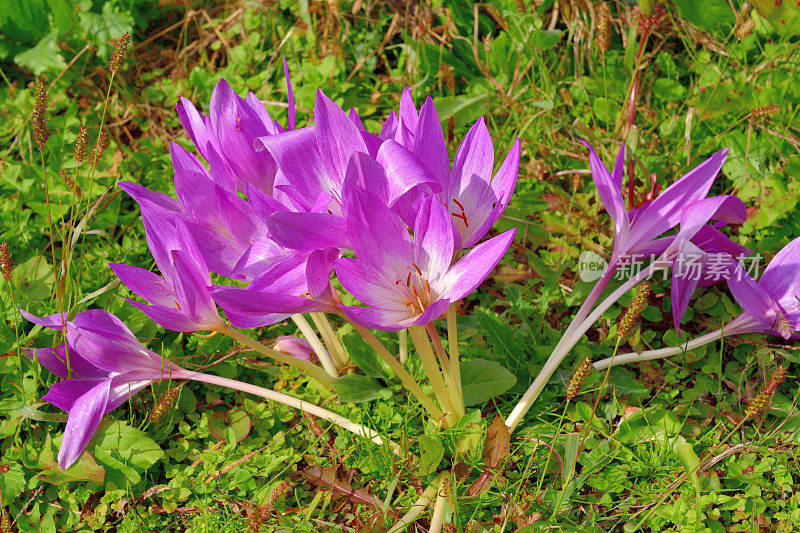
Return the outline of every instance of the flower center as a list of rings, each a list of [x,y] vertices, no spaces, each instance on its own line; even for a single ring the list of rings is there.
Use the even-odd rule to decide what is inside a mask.
[[[430,284],[427,278],[423,277],[422,271],[416,264],[412,264],[413,270],[408,272],[405,282],[398,278],[395,282],[406,300],[405,305],[416,315],[420,314],[432,303],[431,288]]]
[[[462,220],[466,228],[470,227],[469,226],[468,219],[466,215],[464,206],[456,199],[452,199],[452,201],[458,209],[456,212],[452,212],[451,215],[457,218]]]

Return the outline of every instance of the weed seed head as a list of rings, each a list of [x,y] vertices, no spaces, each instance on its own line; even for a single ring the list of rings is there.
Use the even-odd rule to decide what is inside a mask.
[[[12,258],[8,243],[4,241],[0,246],[0,271],[2,271],[2,275],[5,280],[10,283],[13,273]]]
[[[131,37],[129,32],[126,32],[116,41],[108,67],[109,71],[116,75],[121,71],[124,64],[124,59],[127,53]]]
[[[31,116],[34,140],[41,152],[43,152],[45,144],[49,136],[49,132],[47,131],[46,114],[48,102],[48,87],[45,79],[39,79],[36,83],[34,91],[34,96],[35,102],[33,112]]]
[[[169,389],[162,394],[150,414],[150,421],[154,423],[160,422],[165,418],[167,414],[173,410],[180,396],[180,385]]]
[[[650,285],[646,282],[642,282],[638,287],[636,295],[631,303],[622,314],[617,327],[617,334],[620,342],[625,339],[632,333],[640,318],[642,312],[646,307],[651,290]]]
[[[592,359],[587,357],[577,366],[574,370],[567,388],[567,400],[571,401],[579,394],[583,384],[592,367]]]
[[[78,133],[75,144],[73,153],[75,161],[79,164],[83,162],[86,158],[88,154],[87,145],[88,147],[88,130],[85,126],[81,126]]]
[[[778,387],[782,384],[786,377],[787,373],[787,369],[781,366],[777,368],[762,389],[749,403],[746,410],[745,415],[748,418],[760,415],[768,409]]]

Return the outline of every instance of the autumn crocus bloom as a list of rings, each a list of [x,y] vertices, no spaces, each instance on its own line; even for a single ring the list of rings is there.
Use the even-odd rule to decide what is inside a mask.
[[[63,344],[55,349],[45,348],[35,350],[36,361],[64,380],[55,383],[42,398],[69,414],[58,456],[59,467],[66,469],[76,461],[86,448],[97,429],[103,416],[121,405],[131,396],[155,381],[166,379],[181,379],[186,371],[142,346],[128,328],[112,314],[101,310],[89,310],[77,314],[74,320],[66,322],[66,336],[68,351]],[[57,314],[39,318],[23,311],[23,316],[34,323],[53,329],[62,329],[62,319]]]
[[[470,247],[480,241],[501,216],[511,199],[516,184],[520,157],[520,143],[517,138],[496,173],[492,175],[495,159],[494,146],[483,117],[474,123],[458,148],[451,166],[441,124],[432,99],[428,96],[418,113],[411,99],[410,92],[406,87],[401,96],[399,119],[392,113],[381,131],[381,137],[396,139],[422,160],[441,186],[441,192],[435,193],[451,215],[456,232],[455,247],[459,249]]]
[[[743,312],[719,329],[691,340],[679,346],[646,351],[639,353],[628,353],[593,363],[596,369],[601,370],[609,366],[658,359],[680,354],[698,348],[727,336],[751,333],[761,333],[780,336],[785,339],[800,338],[800,259],[800,238],[796,238],[776,254],[757,282],[734,259],[730,257],[730,270],[726,280],[733,296],[743,308]]]
[[[610,262],[610,268],[616,266],[621,258],[634,256],[645,257],[662,253],[672,241],[673,237],[657,238],[681,222],[682,211],[685,207],[706,197],[727,156],[728,149],[720,150],[676,181],[653,200],[635,209],[627,210],[622,193],[622,185],[624,169],[624,144],[620,149],[613,170],[610,174],[599,157],[588,143],[584,143],[590,151],[590,165],[593,179],[604,207],[614,222],[615,234],[614,247]],[[740,200],[738,204],[728,203],[717,214],[726,220],[744,222],[745,211]],[[728,239],[719,232],[703,229],[698,238],[704,242]],[[727,245],[722,241],[718,246]]]
[[[149,247],[162,276],[138,267],[122,264],[109,264],[115,273],[130,290],[147,301],[150,306],[134,300],[127,300],[161,326],[175,331],[216,330],[224,324],[210,295],[211,282],[207,267],[185,223],[176,216],[171,220],[165,215],[143,208],[142,215]]]
[[[507,251],[515,234],[515,230],[509,230],[477,246],[453,265],[455,248],[452,224],[448,212],[436,198],[428,197],[421,202],[413,228],[414,236],[413,241],[406,225],[399,216],[372,194],[362,189],[354,189],[344,204],[349,238],[357,258],[343,258],[336,261],[336,273],[343,287],[367,306],[363,307],[343,306],[344,312],[354,321],[366,327],[388,330],[399,330],[414,325],[423,325],[434,320],[447,310],[450,303],[461,299],[470,293],[485,279]]]
[[[188,99],[182,97],[177,109],[181,122],[198,150],[209,163],[216,180],[229,192],[246,191],[248,184],[272,196],[277,166],[269,153],[255,150],[254,139],[286,131],[279,123],[271,118],[264,104],[251,92],[244,98],[239,97],[224,78],[216,86],[212,94],[209,115],[201,114]],[[294,129],[294,99],[285,58],[284,67],[287,86],[289,110],[288,130]]]

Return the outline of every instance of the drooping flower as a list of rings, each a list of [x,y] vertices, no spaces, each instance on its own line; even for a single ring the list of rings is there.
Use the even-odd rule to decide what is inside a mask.
[[[211,282],[208,269],[185,223],[178,217],[169,218],[165,215],[143,207],[142,216],[149,247],[162,276],[148,270],[125,264],[109,264],[121,281],[133,292],[147,301],[150,305],[129,299],[130,303],[145,313],[153,320],[164,327],[176,331],[215,330],[224,325],[210,294]]]
[[[455,245],[451,220],[443,205],[435,198],[430,196],[420,203],[413,229],[413,241],[406,225],[399,216],[372,194],[362,189],[354,189],[345,202],[345,216],[350,239],[356,258],[343,258],[336,261],[336,273],[343,287],[367,307],[342,306],[343,311],[354,321],[364,326],[387,330],[396,330],[433,321],[447,310],[450,303],[461,299],[471,292],[485,279],[507,251],[515,235],[515,230],[509,230],[477,246],[454,264]]]
[[[42,399],[69,413],[58,456],[59,467],[65,469],[75,462],[87,447],[103,416],[118,407],[152,382],[167,379],[183,379],[186,371],[144,347],[123,323],[112,314],[101,310],[89,310],[77,314],[73,321],[65,321],[67,343],[56,348],[40,348],[31,353],[41,365],[63,380],[54,383]],[[22,311],[27,320],[48,328],[62,330],[62,316],[55,315],[39,318]]]
[[[306,339],[299,337],[287,335],[282,335],[277,338],[273,346],[274,350],[287,354],[300,359],[311,361],[314,351],[311,345]]]
[[[763,333],[781,336],[785,339],[792,338],[800,338],[800,256],[800,238],[796,238],[776,254],[757,282],[738,262],[733,264],[732,273],[727,279],[728,285],[736,301],[743,307],[744,311],[724,328],[724,334]]]
[[[624,144],[620,149],[613,170],[610,174],[599,157],[588,143],[584,143],[590,151],[590,165],[593,179],[602,202],[614,223],[615,231],[614,247],[609,265],[614,268],[622,257],[646,257],[662,254],[674,240],[674,236],[658,238],[681,222],[683,209],[707,196],[727,156],[727,149],[719,151],[676,181],[653,200],[635,209],[627,210],[622,193],[624,166]],[[742,223],[747,216],[742,200],[731,200],[722,205],[714,214],[715,219],[730,223]],[[729,240],[720,232],[713,232],[713,227],[708,229],[698,228],[696,232],[701,232],[698,237],[700,243],[711,241],[718,247],[728,246],[724,241]]]

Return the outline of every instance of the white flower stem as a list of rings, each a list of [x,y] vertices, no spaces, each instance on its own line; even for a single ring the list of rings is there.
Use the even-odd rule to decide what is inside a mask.
[[[332,327],[323,313],[311,312],[310,315],[315,326],[319,332],[323,342],[332,360],[338,371],[346,363],[346,359],[342,354],[343,347],[340,342]]]
[[[399,359],[401,363],[405,363],[408,353],[408,333],[406,329],[403,329],[398,332],[399,342]]]
[[[595,310],[591,313],[577,326],[563,336],[546,362],[544,366],[506,420],[506,424],[511,433],[522,420],[561,362],[589,328],[594,324],[596,320],[622,296],[641,281],[648,278],[656,271],[668,267],[669,263],[659,259],[653,262],[648,268],[643,270],[623,284],[597,306]]]
[[[425,328],[432,342],[436,354],[441,365],[447,388],[449,395],[458,418],[464,416],[465,412],[462,391],[459,384],[454,377],[454,373],[450,358],[446,352],[438,333],[432,323],[428,323]]]
[[[424,328],[420,326],[410,326],[409,333],[413,343],[419,356],[438,401],[446,415],[446,420],[448,424],[452,424],[459,418],[455,408],[449,392],[442,376],[432,347],[429,342],[427,334]]]
[[[683,353],[692,350],[720,339],[723,335],[723,330],[719,329],[687,342],[680,346],[650,350],[639,353],[626,353],[613,358],[604,359],[593,363],[593,367],[599,371],[609,367],[634,362],[639,362],[664,358]]]
[[[435,502],[429,529],[429,533],[440,533],[442,530],[445,514],[446,494],[445,482],[446,478],[443,475],[437,489],[437,497]]]
[[[269,348],[224,323],[218,330],[246,346],[261,354],[265,355],[277,361],[297,368],[315,379],[330,389],[333,378],[321,368],[308,361],[290,356],[276,351]]]
[[[418,518],[430,504],[430,499],[437,495],[445,477],[450,474],[446,472],[441,472],[437,477],[432,484],[427,487],[405,515],[389,529],[387,533],[398,533],[406,530],[408,526]]]
[[[380,436],[377,432],[365,426],[353,422],[342,416],[315,405],[273,390],[223,377],[190,371],[182,371],[176,376],[172,376],[230,388],[262,397],[268,400],[283,404],[297,409],[333,423],[338,426],[359,436],[366,437],[374,443],[380,445],[388,444],[394,453],[400,457],[404,455],[402,448],[397,444]]]
[[[422,389],[414,379],[386,348],[374,334],[367,329],[351,320],[345,316],[345,318],[362,337],[378,354],[388,365],[406,388],[426,409],[431,417],[435,420],[441,419],[444,415],[442,411]]]
[[[298,313],[291,316],[292,319],[311,346],[326,372],[334,378],[338,377],[338,370],[332,359],[328,352],[319,339],[316,333],[303,315]]]

